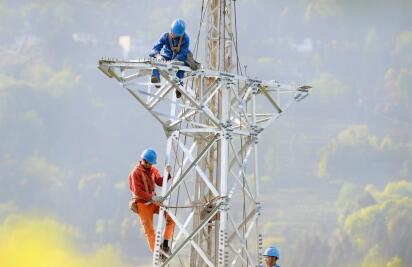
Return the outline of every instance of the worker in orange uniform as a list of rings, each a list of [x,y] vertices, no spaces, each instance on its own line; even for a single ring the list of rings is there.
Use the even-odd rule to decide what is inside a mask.
[[[147,237],[148,244],[151,251],[153,254],[155,242],[155,232],[153,226],[153,215],[159,213],[159,207],[165,198],[156,195],[155,188],[155,184],[162,187],[163,179],[157,169],[153,166],[156,162],[157,157],[156,152],[152,149],[145,149],[141,155],[141,159],[133,169],[129,176],[129,186],[132,193],[132,200],[129,204],[131,210],[138,214],[141,223],[144,229],[144,232]],[[172,237],[175,223],[167,213],[165,213],[166,225],[163,237],[164,237],[164,240],[160,247],[166,255],[170,255],[169,241]],[[165,167],[168,174],[168,180],[171,180],[171,166],[169,165]]]

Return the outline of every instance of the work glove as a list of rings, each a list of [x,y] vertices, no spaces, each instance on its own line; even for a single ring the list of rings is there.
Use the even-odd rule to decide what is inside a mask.
[[[153,203],[160,204],[164,201],[164,197],[160,196],[157,196],[156,195],[152,196],[152,199],[151,199]]]
[[[134,212],[134,213],[138,213],[138,212],[137,204],[134,198],[133,200],[129,201],[129,206],[130,210]]]
[[[160,54],[157,54],[156,53],[155,58],[159,60],[163,60],[163,58]]]
[[[172,167],[171,165],[167,165],[166,168],[167,173],[170,175],[171,175]]]

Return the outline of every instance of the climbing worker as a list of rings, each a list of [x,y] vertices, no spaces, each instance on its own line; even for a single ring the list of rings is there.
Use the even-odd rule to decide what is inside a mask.
[[[130,209],[138,214],[146,236],[150,250],[153,254],[155,242],[155,232],[153,226],[153,215],[159,213],[159,206],[164,201],[163,197],[156,195],[155,188],[155,184],[162,187],[163,179],[157,169],[153,166],[156,162],[157,156],[155,151],[149,148],[143,151],[141,155],[141,160],[138,162],[129,175],[129,186],[132,193],[132,199],[129,204]],[[164,240],[160,247],[164,254],[170,255],[169,240],[172,239],[175,222],[165,213],[166,226],[163,235]],[[169,181],[171,178],[171,166],[167,164],[166,169]]]
[[[185,22],[181,19],[175,19],[171,25],[171,31],[162,34],[159,41],[153,46],[153,48],[149,54],[149,56],[160,60],[164,60],[168,61],[173,60],[184,62],[187,60],[189,51],[189,36],[185,32]],[[160,83],[160,75],[158,69],[153,69],[151,76],[151,83]],[[182,79],[184,76],[184,71],[180,70],[176,73],[180,87],[184,85]],[[176,89],[176,97],[179,98],[181,97],[181,93]],[[160,84],[155,87],[159,88]]]
[[[265,251],[263,255],[264,257],[264,263],[266,267],[280,267],[280,266],[276,264],[276,263],[279,258],[279,253],[278,249],[274,246],[269,246]]]

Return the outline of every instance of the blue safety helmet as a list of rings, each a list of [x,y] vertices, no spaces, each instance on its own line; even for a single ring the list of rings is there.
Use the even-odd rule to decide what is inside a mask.
[[[149,148],[142,152],[141,157],[143,159],[147,162],[151,164],[156,164],[157,157],[156,153],[153,149]]]
[[[274,246],[270,246],[272,247],[268,247],[265,251],[263,255],[264,256],[277,257],[275,258],[279,259],[279,253],[278,249]]]
[[[173,35],[174,36],[182,36],[185,32],[185,22],[181,19],[175,19],[171,25],[171,32]]]

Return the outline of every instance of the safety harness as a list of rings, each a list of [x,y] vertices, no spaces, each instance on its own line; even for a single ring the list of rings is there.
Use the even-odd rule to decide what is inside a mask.
[[[173,43],[173,37],[171,33],[169,31],[168,35],[168,39],[170,47],[173,53],[172,59],[176,58],[175,57],[180,51],[183,40],[183,36],[184,35],[180,36],[177,46],[174,46]],[[201,64],[195,60],[191,51],[188,51],[187,56],[185,61],[184,61],[186,65],[188,65],[192,70],[196,70],[200,68],[201,66]]]
[[[133,193],[132,195],[132,199],[129,203],[129,206],[130,210],[134,212],[134,213],[138,213],[137,205],[136,200],[140,198],[139,197]],[[141,170],[142,181],[143,179],[144,188],[146,193],[150,193],[148,187],[147,180],[148,178],[146,174],[142,171]]]
[[[181,46],[183,40],[183,36],[184,35],[180,36],[179,41],[177,46],[174,46],[173,43],[173,38],[171,33],[169,31],[168,36],[169,44],[171,49],[173,53],[172,59],[175,58],[176,54],[180,52]]]

